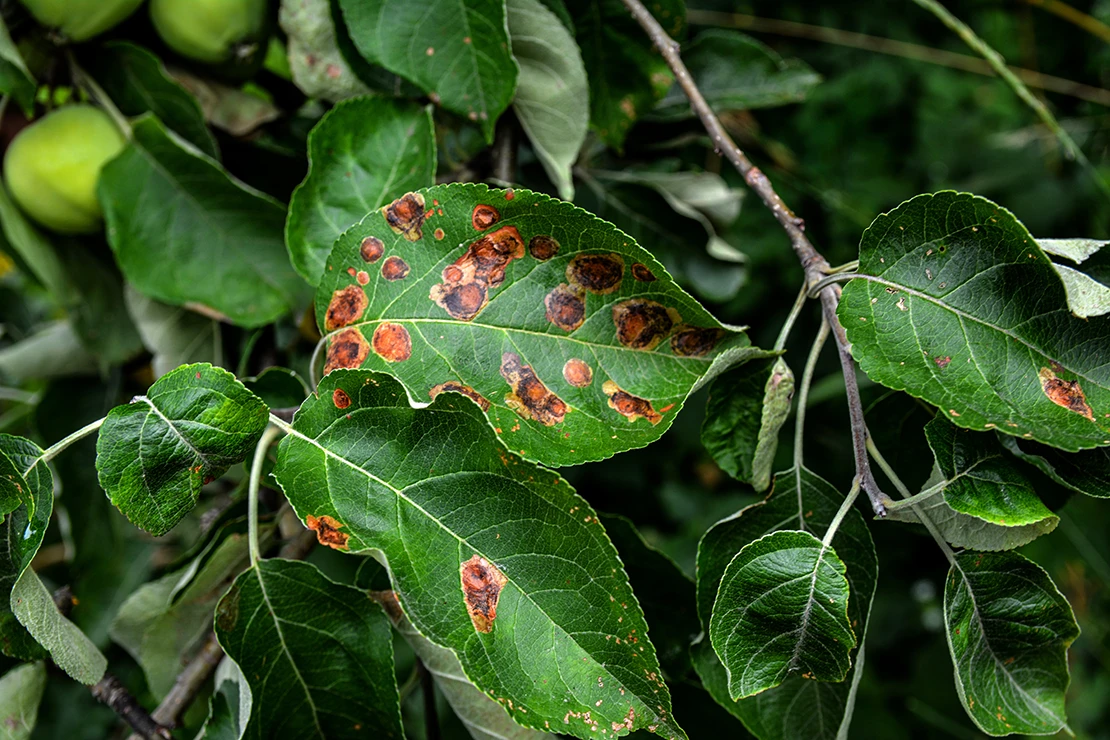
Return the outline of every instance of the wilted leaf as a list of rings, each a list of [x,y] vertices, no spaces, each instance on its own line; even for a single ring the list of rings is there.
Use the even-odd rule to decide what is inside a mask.
[[[414,402],[425,403],[442,391],[460,391],[478,402],[510,448],[545,464],[562,465],[600,459],[656,440],[670,424],[687,396],[728,365],[767,353],[752,347],[743,332],[720,324],[675,284],[651,256],[620,230],[573,206],[529,191],[491,190],[482,185],[445,185],[410,194],[366,218],[338,239],[317,294],[317,322],[330,339],[325,372],[343,366],[387,371],[401,380]]]
[[[29,117],[32,112],[37,85],[12,39],[5,23],[0,19],[0,94],[9,95],[18,104]]]
[[[86,685],[95,684],[102,678],[107,667],[107,660],[103,655],[80,629],[60,613],[51,595],[34,570],[26,569],[12,587],[10,602],[12,612],[38,643],[47,650],[53,662],[75,680]]]
[[[1072,490],[1091,496],[1102,498],[1110,498],[1110,448],[1099,448],[1072,453],[1067,453],[1039,443],[1021,442],[1013,438],[1005,437],[1000,440],[1011,452],[1023,460],[1035,466],[1056,482]]]
[[[167,305],[146,297],[127,284],[124,295],[129,313],[146,347],[153,355],[151,365],[155,378],[159,378],[174,369],[184,364],[204,362],[220,365],[222,361],[221,338],[219,323],[181,307]]]
[[[167,532],[194,507],[205,480],[221,475],[228,467],[247,458],[267,424],[268,408],[228,372],[205,363],[180,367],[157,380],[145,395],[134,398],[131,403],[112,409],[98,435],[96,464],[100,483],[111,500],[134,524],[157,536]]]
[[[838,312],[862,369],[877,382],[928,401],[958,426],[974,429],[992,429],[1073,451],[1110,444],[1110,363],[1110,318],[1079,319],[1071,315],[1064,289],[1050,260],[1012,214],[987,200],[972,195],[944,192],[914,198],[875,220],[861,239],[859,271],[871,277],[852,280],[844,289]]]
[[[43,662],[35,662],[15,666],[0,678],[0,731],[5,740],[25,740],[31,737],[35,727],[39,707],[46,685],[46,672]]]
[[[470,399],[444,393],[427,409],[412,409],[400,384],[382,374],[341,370],[328,375],[295,417],[294,427],[280,445],[275,476],[297,513],[326,545],[351,553],[382,552],[403,609],[421,634],[456,653],[467,675],[484,691],[506,704],[515,720],[524,726],[592,738],[603,728],[614,733],[655,725],[663,736],[684,736],[670,716],[670,701],[641,612],[616,554],[593,510],[558,475],[524,461],[502,447],[477,406]]]

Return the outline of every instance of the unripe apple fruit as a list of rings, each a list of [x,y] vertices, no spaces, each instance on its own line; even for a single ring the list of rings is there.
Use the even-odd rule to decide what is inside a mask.
[[[97,184],[101,168],[125,147],[125,139],[110,117],[101,110],[86,104],[74,104],[54,111],[23,129],[12,141],[4,157],[3,168],[4,179],[13,198],[22,210],[43,226],[60,233],[86,233],[98,231],[102,221],[102,210],[97,197]]]
[[[209,64],[219,64],[230,61],[247,46],[253,46],[252,55],[261,56],[263,36],[266,24],[267,0],[152,0],[150,7],[151,18],[158,33],[169,47],[183,56]]]
[[[74,41],[84,41],[111,28],[126,18],[141,4],[143,0],[19,0],[40,23],[46,26],[57,29],[66,37]]]

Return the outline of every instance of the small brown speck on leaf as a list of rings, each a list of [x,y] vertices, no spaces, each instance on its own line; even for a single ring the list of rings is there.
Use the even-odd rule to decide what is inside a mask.
[[[580,359],[572,358],[565,363],[563,369],[563,376],[567,383],[575,387],[587,387],[592,383],[593,375],[592,369],[587,363]]]
[[[406,240],[415,242],[422,238],[422,226],[426,216],[424,208],[425,200],[422,194],[409,192],[381,209],[387,223],[395,233],[403,236]]]
[[[662,418],[661,414],[655,411],[650,401],[632,395],[623,390],[614,381],[606,380],[601,389],[609,397],[608,405],[624,416],[632,423],[640,418],[644,418],[654,425],[659,423]]]
[[[365,262],[372,263],[380,259],[384,252],[384,244],[379,238],[372,236],[368,236],[362,240],[360,247],[360,255]]]
[[[396,281],[401,280],[408,276],[410,269],[409,265],[401,258],[396,256],[389,256],[383,263],[381,269],[381,273],[384,278],[389,281]]]
[[[325,316],[325,331],[332,331],[354,323],[360,319],[368,305],[368,300],[364,291],[358,285],[349,285],[342,289],[334,291]]]
[[[411,339],[408,331],[403,325],[386,322],[377,325],[372,338],[373,350],[386,361],[391,363],[404,361],[411,357]]]
[[[636,280],[643,282],[653,282],[657,280],[656,276],[651,271],[648,267],[641,263],[634,263],[631,268],[631,273]]]
[[[933,358],[935,363],[937,367],[943,370],[950,364],[951,360],[951,356],[938,356]]]
[[[434,238],[437,240],[442,240],[445,236],[445,231],[441,228],[437,228],[434,232]]]
[[[506,396],[506,404],[523,418],[537,421],[546,426],[552,426],[563,421],[568,408],[564,402],[547,388],[530,367],[521,363],[521,358],[516,353],[504,353],[499,373],[510,385],[512,392]]]
[[[351,404],[351,397],[342,389],[336,388],[333,393],[333,404],[339,409],[347,409]]]
[[[358,271],[355,276],[357,281],[360,285],[365,286],[369,281],[369,274],[365,271]]]
[[[547,321],[568,332],[573,332],[581,326],[585,317],[585,305],[583,292],[579,289],[577,290],[564,283],[554,288],[544,299]]]
[[[483,204],[477,204],[472,213],[472,224],[473,228],[479,231],[484,231],[492,226],[500,220],[500,216],[498,212],[494,207]]]
[[[351,328],[341,332],[332,338],[327,354],[324,370],[326,374],[337,368],[359,368],[368,356],[370,349],[369,344],[358,329]]]
[[[484,235],[469,245],[465,253],[442,271],[443,282],[432,287],[428,297],[453,317],[465,321],[473,319],[489,301],[489,289],[497,287],[504,281],[506,268],[514,260],[524,256],[525,247],[518,230],[510,225]]]
[[[483,411],[487,411],[490,406],[490,401],[470,387],[459,382],[455,381],[447,381],[431,388],[428,395],[434,400],[441,392],[448,391],[453,391],[461,393],[472,399],[480,406]]]
[[[315,531],[319,543],[338,550],[348,550],[349,535],[338,531],[345,526],[329,515],[323,515],[318,518],[309,514],[304,521],[308,529]]]
[[[476,554],[468,560],[460,564],[460,579],[466,607],[476,631],[487,634],[491,632],[497,615],[497,608],[501,592],[508,580],[495,565]]]
[[[715,328],[702,328],[685,326],[679,328],[678,332],[671,338],[670,343],[674,354],[686,357],[700,357],[710,353],[724,334],[722,330]]]
[[[531,238],[528,244],[528,250],[532,257],[540,261],[545,261],[553,257],[559,250],[560,246],[559,242],[550,236],[544,235],[538,235]]]
[[[1051,368],[1040,368],[1039,376],[1044,393],[1052,402],[1068,410],[1079,414],[1090,420],[1094,420],[1093,412],[1086,399],[1083,391],[1078,380],[1066,381],[1057,377],[1056,373]]]
[[[643,350],[652,350],[670,333],[676,323],[681,320],[677,312],[654,301],[643,299],[632,299],[615,304],[612,309],[612,316],[616,328],[618,341],[625,347]]]
[[[610,254],[579,254],[572,258],[566,270],[567,279],[570,283],[579,285],[592,293],[600,295],[610,294],[619,288],[622,280],[624,269],[623,259],[618,253]]]

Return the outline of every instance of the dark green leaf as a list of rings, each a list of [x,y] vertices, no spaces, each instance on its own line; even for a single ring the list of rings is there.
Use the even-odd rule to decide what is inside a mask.
[[[315,286],[320,282],[327,258],[337,237],[367,214],[409,191],[432,185],[435,177],[436,148],[430,107],[422,108],[413,103],[372,97],[360,97],[339,104],[326,114],[309,135],[309,173],[292,196],[285,228],[286,242],[293,265],[306,280]]]
[[[19,51],[12,40],[6,24],[0,19],[0,94],[9,95],[22,108],[26,115],[30,116],[32,112],[37,85]]]
[[[99,432],[96,463],[100,483],[115,506],[136,525],[157,536],[166,533],[192,509],[206,480],[221,475],[228,467],[247,458],[268,422],[267,407],[225,370],[203,363],[180,367],[157,380],[145,396],[137,396],[130,404],[113,408]]]
[[[505,3],[494,0],[435,0],[417,4],[396,0],[340,0],[344,18],[353,43],[367,61],[381,66],[416,84],[447,109],[479,123],[488,141],[492,141],[494,124],[511,101],[516,85],[518,68],[510,52]]]
[[[165,303],[191,306],[227,317],[231,322],[248,327],[265,325],[297,306],[306,288],[289,263],[282,236],[284,209],[276,202],[234,180],[212,160],[173,137],[156,118],[147,115],[135,121],[129,146],[103,169],[99,183],[100,200],[104,208],[108,237],[124,275],[142,293]]]
[[[443,394],[427,409],[412,409],[401,386],[386,375],[340,369],[326,377],[295,418],[294,428],[279,446],[275,475],[293,507],[324,543],[351,553],[382,552],[403,609],[423,636],[455,652],[469,677],[484,691],[506,703],[518,724],[588,738],[597,737],[599,728],[614,731],[655,725],[664,736],[685,736],[670,717],[670,701],[642,614],[617,555],[594,512],[558,475],[526,462],[503,448],[475,403],[454,394]]]
[[[648,253],[616,228],[568,204],[532,192],[491,190],[480,184],[438,186],[407,196],[366,218],[337,241],[317,294],[317,322],[330,339],[325,372],[338,367],[363,367],[386,371],[401,379],[414,402],[425,402],[443,390],[460,390],[478,402],[510,448],[541,463],[563,465],[598,459],[654,441],[668,427],[687,396],[728,365],[767,353],[752,347],[744,333],[721,324],[676,285]]]
[[[151,366],[156,379],[180,366],[188,363],[207,362],[216,365],[222,364],[222,354],[220,328],[218,322],[182,307],[167,305],[146,297],[127,284],[124,295],[129,313],[146,347],[152,354]]]
[[[220,644],[241,669],[251,689],[251,712],[244,738],[304,737],[335,738],[403,738],[393,659],[390,624],[383,611],[361,591],[329,581],[313,565],[289,560],[263,560],[240,575],[217,607],[216,629]]]
[[[1032,464],[1056,482],[1072,490],[1091,496],[1102,498],[1110,498],[1110,448],[1105,447],[1073,453],[1067,453],[1048,446],[1030,442],[1021,442],[1009,437],[1004,437],[1000,440],[1009,450],[1023,460]]]
[[[36,662],[17,666],[8,671],[0,680],[0,725],[3,729],[4,740],[27,740],[31,737],[35,727],[39,707],[46,685],[46,672],[43,662]]]
[[[283,367],[272,366],[267,368],[256,377],[244,378],[242,382],[246,388],[257,396],[269,407],[275,409],[287,409],[293,407],[299,407],[310,393],[308,386],[302,378],[295,372]]]
[[[965,710],[980,729],[994,737],[1016,733],[1038,735],[1054,734],[1065,727],[1065,694],[1069,683],[1067,648],[1080,633],[1070,606],[1043,569],[1019,554],[965,551],[956,555],[945,588],[945,621],[949,645],[955,667],[956,687]]]
[[[28,504],[33,509],[34,503],[29,484],[23,479],[23,471],[0,449],[0,519],[16,509],[23,503]]]
[[[59,240],[56,245],[58,256],[66,266],[69,284],[64,304],[68,311],[71,323],[83,346],[93,353],[102,367],[123,362],[140,353],[143,348],[142,340],[128,313],[125,301],[123,280],[107,249],[101,257],[91,251],[92,244],[77,240]]]
[[[972,195],[945,192],[917,197],[877,218],[861,238],[859,272],[873,277],[853,280],[844,289],[838,313],[862,369],[877,382],[928,401],[959,426],[974,429],[994,429],[1072,451],[1110,444],[1110,427],[1105,416],[1110,407],[1110,328],[1110,318],[1079,319],[1071,315],[1063,286],[1047,256],[1012,214],[987,200]]]

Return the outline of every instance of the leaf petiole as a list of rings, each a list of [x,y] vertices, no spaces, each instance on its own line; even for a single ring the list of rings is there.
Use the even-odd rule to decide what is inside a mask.
[[[954,567],[956,564],[955,555],[936,525],[925,511],[916,503],[907,502],[902,503],[910,506],[923,524],[928,530],[945,556]],[[869,435],[866,441],[867,451],[887,476],[904,499],[915,499],[882,455]],[[947,485],[949,481],[945,481],[941,486]]]
[[[257,443],[251,469],[248,488],[248,536],[250,560],[252,567],[257,564],[260,558],[258,523],[258,498],[263,462],[270,446],[278,435],[284,433],[284,421],[281,426],[275,425],[268,426]],[[275,421],[276,417],[270,415],[271,422]]]
[[[32,471],[40,462],[48,462],[74,443],[98,430],[102,426],[107,417],[103,417],[91,423],[72,433],[48,448],[38,457],[37,457],[23,473],[24,477]]]
[[[853,479],[853,483],[840,508],[829,525],[822,541],[822,549],[828,549],[831,545],[832,541],[843,520],[851,509],[861,489],[860,480],[859,475]]]
[[[823,320],[813,344],[805,366],[798,393],[798,397],[795,426],[794,465],[797,469],[802,469],[803,457],[802,451],[803,447],[804,425],[807,401],[818,358],[830,332],[829,324]]]
[[[796,300],[781,329],[773,348],[776,351],[781,351],[784,347],[787,339],[800,313],[806,302],[808,295],[807,287],[803,285]]]

